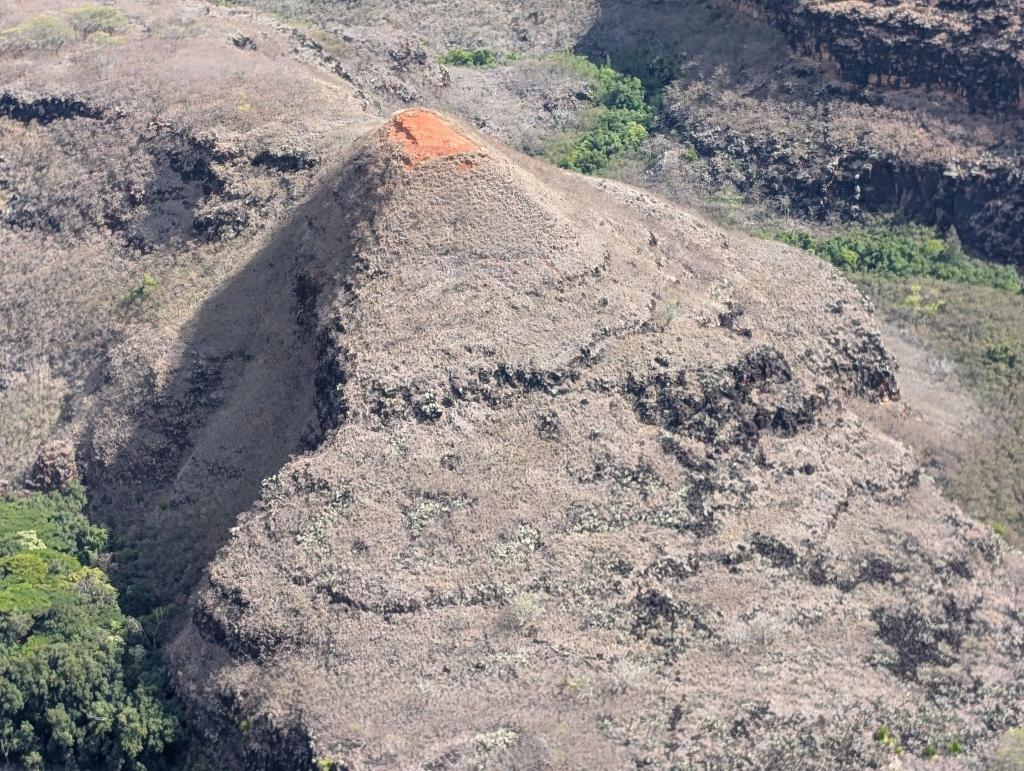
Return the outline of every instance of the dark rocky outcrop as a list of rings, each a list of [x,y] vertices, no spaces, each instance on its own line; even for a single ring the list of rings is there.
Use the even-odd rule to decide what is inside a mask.
[[[968,0],[959,3],[862,0],[838,3],[816,0],[751,0],[737,5],[760,13],[783,31],[793,48],[803,55],[836,62],[843,77],[861,86],[874,85],[890,88],[919,88],[943,90],[963,99],[974,107],[1002,111],[1024,110],[1024,29],[1021,24],[1024,7],[1017,2],[995,3],[990,0]]]
[[[79,118],[100,119],[104,114],[103,110],[74,97],[58,96],[29,97],[6,91],[0,97],[0,117],[12,119],[24,123],[35,122],[44,125],[57,121]]]
[[[954,227],[966,246],[980,255],[1006,262],[1020,262],[1024,249],[1024,165],[1016,153],[989,154],[978,160],[932,160],[827,138],[809,154],[780,127],[780,132],[755,135],[730,126],[711,114],[706,116],[681,103],[667,108],[666,126],[685,135],[703,157],[732,159],[748,171],[731,179],[746,192],[777,197],[785,196],[795,208],[814,218],[840,217],[855,220],[867,213],[881,214],[898,212],[907,218],[934,226],[941,231]]]

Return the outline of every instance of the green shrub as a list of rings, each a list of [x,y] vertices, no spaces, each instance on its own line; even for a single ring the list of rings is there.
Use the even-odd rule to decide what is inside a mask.
[[[787,244],[809,251],[813,251],[817,242],[809,232],[801,230],[783,230],[774,234],[774,239]]]
[[[558,162],[562,167],[589,174],[595,173],[606,167],[611,159],[621,152],[638,150],[648,135],[645,117],[630,110],[602,108],[594,115],[592,127],[581,135],[573,146],[562,157]]]
[[[561,167],[590,174],[603,170],[616,155],[637,150],[647,138],[652,114],[646,102],[646,92],[640,79],[617,72],[609,65],[597,65],[582,57],[562,54],[553,58],[557,61],[586,77],[595,108],[587,115],[584,129],[570,145],[557,151],[555,160]]]
[[[72,9],[67,13],[71,24],[78,33],[85,36],[98,32],[112,34],[121,30],[126,26],[126,20],[122,13],[114,7],[91,4]]]
[[[455,48],[448,51],[439,59],[442,64],[454,66],[487,67],[496,65],[497,57],[494,51],[488,48],[466,49]]]
[[[114,38],[113,33],[124,30],[128,23],[123,14],[114,7],[95,4],[87,4],[68,10],[61,14],[46,13],[28,20],[17,26],[0,32],[0,50],[47,50],[58,51],[64,46],[86,37],[93,36],[97,43],[117,42],[121,38]]]
[[[828,238],[818,239],[804,231],[784,231],[776,234],[777,240],[808,250],[846,271],[879,274],[897,277],[919,276],[979,286],[986,286],[1018,292],[1022,289],[1021,277],[1013,267],[987,263],[972,259],[964,254],[954,229],[944,239],[939,237],[932,228],[913,224],[897,225],[883,221],[860,227]]]
[[[67,490],[55,492],[48,495],[36,495],[12,501],[0,499],[0,554],[6,554],[11,540],[16,540],[19,533],[32,531],[51,548],[71,555],[83,563],[90,563],[106,544],[107,534],[104,529],[91,524],[80,512],[85,502],[84,490],[79,486],[71,486]]]
[[[742,194],[732,184],[728,187],[717,192],[711,196],[711,202],[725,210],[737,210],[741,208],[744,200]]]
[[[150,296],[157,289],[157,280],[150,274],[144,273],[140,283],[125,296],[124,301],[127,305],[130,305],[138,303]]]
[[[120,612],[116,591],[103,572],[92,564],[106,540],[106,531],[90,524],[81,512],[86,498],[80,487],[68,491],[0,501],[0,704],[0,758],[16,767],[138,768],[142,762],[159,761],[164,749],[177,735],[179,723],[160,696],[162,690],[147,670],[145,650],[128,644],[140,625]]]
[[[991,362],[1009,367],[1015,367],[1018,361],[1018,355],[1011,343],[1004,341],[1000,341],[989,346],[985,353],[986,358]]]
[[[72,42],[76,39],[75,30],[62,18],[48,13],[29,20],[13,28],[4,31],[0,37],[0,48],[10,48],[16,50],[50,50],[55,51]]]
[[[904,306],[916,314],[922,314],[928,316],[934,316],[941,310],[946,303],[935,289],[923,290],[918,283],[910,286],[910,291],[903,300]]]
[[[875,732],[873,736],[876,742],[888,748],[893,752],[900,755],[904,754],[905,750],[901,745],[898,739],[887,725],[882,724]]]
[[[622,74],[618,72],[606,64],[597,69],[596,77],[591,83],[593,100],[600,105],[613,110],[623,110],[644,115],[644,120],[649,119],[648,110],[645,100],[646,94],[642,83],[638,78]]]

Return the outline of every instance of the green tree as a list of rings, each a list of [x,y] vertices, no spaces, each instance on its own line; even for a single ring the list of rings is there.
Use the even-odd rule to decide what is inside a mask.
[[[581,57],[571,57],[562,61],[580,71],[588,80],[594,108],[590,113],[586,130],[556,160],[561,167],[590,174],[600,171],[619,153],[637,151],[647,138],[652,112],[646,101],[646,93],[642,82],[637,78],[619,73],[608,65],[598,66]]]
[[[72,769],[139,769],[159,767],[165,750],[178,734],[179,724],[150,660],[128,654],[128,643],[140,627],[118,607],[117,593],[101,569],[92,564],[106,541],[106,532],[90,523],[81,512],[86,499],[80,486],[66,491],[0,500],[0,706],[0,755],[4,762],[28,768],[49,764]]]
[[[486,48],[470,49],[455,48],[448,51],[439,59],[442,64],[453,66],[484,67],[494,66],[497,62],[497,57],[494,51]]]

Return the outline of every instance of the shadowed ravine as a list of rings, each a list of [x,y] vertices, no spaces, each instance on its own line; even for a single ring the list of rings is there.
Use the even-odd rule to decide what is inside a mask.
[[[318,346],[323,346],[309,313],[321,288],[309,280],[299,242],[307,224],[306,211],[330,191],[318,191],[289,218],[236,276],[208,299],[183,331],[176,364],[164,378],[165,384],[125,407],[120,374],[111,373],[110,401],[98,410],[91,448],[96,457],[106,411],[134,427],[110,463],[94,458],[87,478],[93,515],[108,525],[121,549],[115,556],[120,571],[114,573],[129,611],[141,615],[163,604],[182,606],[211,558],[223,544],[239,513],[248,509],[259,494],[262,480],[273,474],[294,455],[310,448],[340,417],[338,408],[328,403],[342,373],[319,367]],[[131,339],[113,352],[111,368],[133,350]]]

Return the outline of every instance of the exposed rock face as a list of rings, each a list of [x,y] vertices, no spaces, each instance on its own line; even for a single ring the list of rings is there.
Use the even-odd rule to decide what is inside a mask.
[[[793,125],[784,120],[749,131],[728,122],[708,104],[695,109],[687,96],[668,109],[667,122],[686,136],[702,156],[721,159],[722,177],[732,175],[743,190],[786,198],[793,207],[816,217],[838,216],[856,220],[866,213],[901,212],[913,220],[934,225],[941,231],[953,226],[973,251],[988,258],[1019,264],[1024,250],[1024,167],[1018,155],[1010,153],[984,153],[979,157],[959,159],[944,152],[940,158],[913,154],[903,147],[880,146],[831,130],[829,108],[800,116],[823,137],[810,152],[801,145]],[[882,126],[891,116],[877,110]],[[859,106],[851,109],[876,112]],[[736,165],[745,170],[737,174]],[[891,124],[895,132],[902,128]]]
[[[293,260],[301,280],[299,327],[317,345],[313,381],[322,428],[308,448],[266,481],[255,505],[241,517],[196,599],[194,621],[173,646],[180,686],[213,737],[236,742],[246,768],[372,767],[620,768],[635,765],[782,768],[863,768],[888,762],[893,749],[872,737],[882,723],[913,753],[956,741],[974,750],[1022,716],[1022,562],[940,496],[906,448],[857,420],[850,404],[898,398],[892,361],[882,348],[858,293],[829,267],[787,247],[729,236],[658,200],[620,185],[580,179],[519,158],[435,115],[405,112],[361,141],[277,243],[273,262]]]
[[[911,79],[885,63],[892,59],[914,68],[914,50],[924,51],[942,63],[945,82],[974,77],[960,65],[1005,49],[985,42],[997,36],[967,14],[945,8],[855,2],[793,3],[718,1],[649,3],[638,0],[607,0],[599,20],[578,46],[587,54],[643,68],[663,56],[669,69],[655,153],[661,160],[637,179],[684,200],[737,190],[752,200],[771,200],[784,210],[815,218],[862,219],[866,214],[896,212],[944,231],[953,225],[968,248],[983,257],[1019,264],[1024,248],[1024,210],[1021,112],[1008,108],[983,109],[940,88],[910,87]],[[1003,41],[1011,41],[1021,26],[1022,12],[1011,5]],[[914,19],[957,29],[955,35],[916,29]],[[1009,71],[993,64],[984,77],[1013,83]],[[859,77],[857,67],[862,65],[874,72],[893,73],[893,78]],[[848,66],[837,64],[836,51],[848,51]],[[1019,56],[1020,47],[1007,43],[1006,56]],[[898,35],[879,20],[899,26]],[[708,191],[694,197],[694,188]]]
[[[53,441],[45,444],[40,450],[29,474],[28,483],[34,489],[46,492],[66,488],[69,484],[78,480],[78,472],[73,443],[66,441]]]
[[[953,225],[981,255],[1016,263],[1024,251],[1024,198],[1020,197],[1024,171],[1020,159],[1019,111],[1024,108],[1024,5],[1014,2],[997,5],[986,0],[954,3],[865,0],[756,0],[726,4],[769,21],[780,30],[797,54],[837,67],[839,77],[870,90],[858,93],[831,86],[817,96],[835,99],[829,114],[865,109],[847,101],[883,104],[881,93],[905,90],[943,93],[955,103],[948,108],[995,113],[938,153],[869,142],[845,140],[842,131],[828,130],[816,163],[780,152],[778,142],[763,143],[757,136],[717,137],[719,145],[746,144],[744,155],[762,167],[766,181],[818,215],[837,210],[843,214],[898,211],[914,219],[944,228]],[[876,109],[878,121],[892,132],[942,135],[942,121],[920,107],[901,117]],[[984,140],[990,121],[1000,132],[1007,116],[1018,126],[973,158],[969,146]],[[721,126],[694,126],[711,153]],[[822,116],[826,122],[840,122],[830,116]]]
[[[961,2],[882,2],[878,0],[846,0],[837,3],[824,0],[754,0],[752,4],[783,30],[793,46],[803,54],[836,61],[844,78],[862,85],[874,84],[894,88],[935,88],[955,94],[977,107],[999,110],[1018,110],[1024,108],[1024,7],[1018,2],[995,3],[990,0],[965,0]]]

